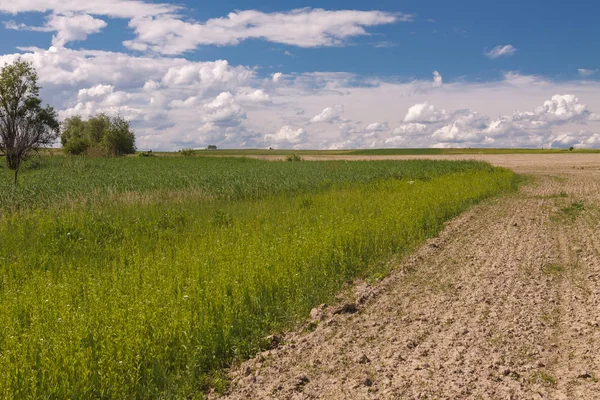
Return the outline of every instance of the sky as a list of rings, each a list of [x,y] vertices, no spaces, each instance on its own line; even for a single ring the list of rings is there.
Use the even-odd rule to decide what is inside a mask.
[[[139,150],[175,150],[216,145],[220,148],[330,149],[405,147],[465,147],[600,148],[600,2],[593,0],[558,1],[554,0],[386,0],[256,1],[245,0],[212,2],[141,0],[0,0],[0,67],[19,59],[32,62],[38,73],[42,99],[57,110],[61,120],[77,115],[87,118],[99,113],[123,116],[131,121]]]

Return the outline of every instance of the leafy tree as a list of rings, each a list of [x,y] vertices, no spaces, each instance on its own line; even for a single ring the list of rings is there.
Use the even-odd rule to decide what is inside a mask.
[[[93,117],[89,118],[85,127],[85,135],[89,141],[93,144],[100,144],[109,128],[111,123],[111,119],[103,113],[101,113]]]
[[[67,119],[63,124],[63,130],[61,136],[61,142],[65,151],[70,154],[88,154],[98,152],[105,155],[108,154],[116,156],[135,153],[135,136],[130,126],[129,122],[120,116],[111,118],[103,114],[99,114],[85,121],[79,116],[75,116]]]
[[[61,141],[64,151],[70,154],[79,155],[84,154],[90,146],[90,142],[86,135],[86,131],[87,123],[79,116],[75,116],[65,119],[62,126]]]
[[[130,127],[130,123],[120,116],[118,116],[111,119],[108,129],[105,132],[102,143],[108,153],[115,156],[135,153],[135,137]]]
[[[0,153],[6,157],[6,163],[9,168],[15,171],[15,185],[21,164],[39,147],[51,145],[59,135],[59,125],[56,112],[49,106],[42,107],[42,101],[39,96],[39,87],[37,83],[37,74],[32,64],[17,59],[13,64],[5,64],[0,73]]]

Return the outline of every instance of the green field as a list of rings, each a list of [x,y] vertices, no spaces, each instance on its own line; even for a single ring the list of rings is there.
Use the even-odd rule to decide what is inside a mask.
[[[10,172],[0,168],[0,387],[0,398],[201,398],[209,385],[221,386],[220,370],[261,350],[265,335],[295,326],[316,305],[331,300],[349,279],[386,273],[386,261],[403,254],[439,232],[445,221],[483,199],[515,189],[518,178],[510,171],[474,161],[336,161],[306,162],[264,161],[240,158],[170,157],[93,159],[52,156],[28,164],[21,172],[19,186],[13,186]]]

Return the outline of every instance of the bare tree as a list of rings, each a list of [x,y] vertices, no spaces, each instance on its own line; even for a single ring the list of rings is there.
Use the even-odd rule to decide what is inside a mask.
[[[31,153],[41,147],[50,145],[58,138],[60,126],[57,119],[57,115],[53,108],[47,105],[42,108],[42,101],[39,97],[39,86],[37,86],[37,73],[31,64],[17,59],[13,64],[5,64],[0,73],[0,155],[5,156],[7,167],[15,171],[14,179],[16,184],[21,163],[29,157]]]

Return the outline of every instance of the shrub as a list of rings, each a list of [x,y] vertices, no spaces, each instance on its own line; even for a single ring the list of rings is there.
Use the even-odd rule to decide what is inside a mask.
[[[195,153],[194,149],[190,148],[187,148],[180,150],[181,155],[186,156],[193,156]]]
[[[303,161],[303,160],[300,156],[295,153],[294,153],[290,155],[285,159],[289,162]]]
[[[111,118],[103,114],[99,114],[85,121],[79,116],[74,116],[65,120],[62,127],[61,142],[66,153],[75,155],[86,154],[89,156],[103,156],[112,155],[116,156],[135,153],[135,136],[130,127],[129,122],[120,116]]]

